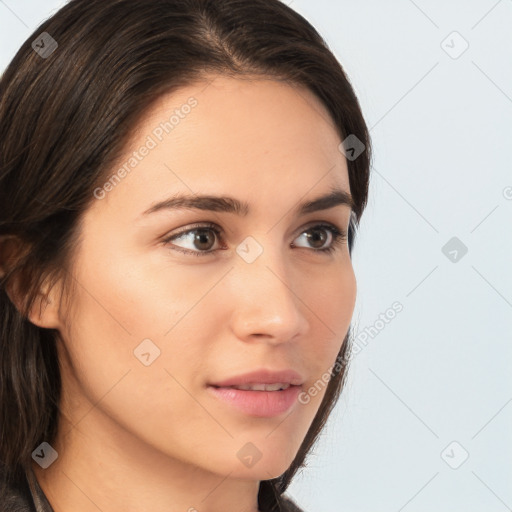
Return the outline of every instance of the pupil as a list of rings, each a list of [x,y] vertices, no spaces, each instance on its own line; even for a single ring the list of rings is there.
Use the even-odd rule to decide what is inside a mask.
[[[320,243],[316,245],[312,244],[316,247],[321,247],[325,242],[326,236],[324,231],[320,230],[316,230],[316,233],[322,233],[322,235],[318,236],[313,235],[309,234],[308,237],[310,240],[310,242],[316,242],[320,241]]]
[[[196,235],[195,240],[195,241],[199,243],[199,244],[204,243],[202,244],[206,243],[208,246],[208,238],[207,233],[209,233],[209,231],[203,230],[198,231]],[[197,248],[204,249],[208,249],[211,247],[199,247]]]

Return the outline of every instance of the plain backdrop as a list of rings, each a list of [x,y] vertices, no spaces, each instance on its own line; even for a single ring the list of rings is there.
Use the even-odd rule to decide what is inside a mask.
[[[324,38],[344,67],[357,93],[373,138],[374,154],[369,203],[356,239],[353,260],[359,287],[353,323],[354,336],[359,349],[351,364],[346,388],[307,464],[289,488],[289,493],[308,512],[503,512],[512,508],[512,252],[512,170],[510,162],[512,128],[512,0],[452,1],[401,0],[383,1],[286,0],[289,5],[308,19]],[[0,70],[4,69],[17,50],[43,20],[65,3],[61,1],[0,0]]]

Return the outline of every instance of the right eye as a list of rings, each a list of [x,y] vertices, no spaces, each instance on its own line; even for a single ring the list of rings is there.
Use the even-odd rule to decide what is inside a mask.
[[[169,248],[176,251],[197,256],[208,255],[219,249],[209,250],[216,237],[219,238],[222,232],[215,224],[202,225],[191,227],[169,236],[164,239],[163,242],[165,246],[170,246]],[[182,240],[186,240],[188,237],[189,247],[185,248],[179,246],[175,243],[170,243],[171,241]]]

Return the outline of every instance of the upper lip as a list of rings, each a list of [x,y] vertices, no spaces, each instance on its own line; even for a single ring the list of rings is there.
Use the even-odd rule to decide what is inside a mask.
[[[221,381],[210,383],[210,385],[221,387],[225,387],[244,384],[255,384],[259,383],[263,384],[284,383],[288,383],[291,385],[302,385],[304,381],[301,375],[292,369],[288,369],[277,371],[273,371],[266,369],[263,369],[231,377]]]

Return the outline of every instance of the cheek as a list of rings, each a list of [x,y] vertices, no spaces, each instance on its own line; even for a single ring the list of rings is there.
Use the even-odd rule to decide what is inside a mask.
[[[109,258],[104,258],[105,251],[84,250],[74,273],[80,285],[73,299],[73,314],[66,338],[66,345],[76,371],[80,371],[80,379],[91,400],[98,399],[129,371],[126,379],[141,383],[136,395],[144,396],[145,391],[151,393],[152,399],[158,401],[155,390],[180,390],[178,383],[203,378],[206,356],[212,345],[208,334],[219,329],[217,305],[207,293],[219,278],[204,266],[198,265],[187,271],[180,266],[167,264],[159,253],[158,265],[146,254],[134,255],[130,258],[122,257],[123,250],[116,257],[113,243],[107,253],[114,255]]]
[[[65,344],[71,360],[72,368],[63,369],[63,379],[79,398],[76,418],[85,416],[93,404],[128,431],[136,432],[139,437],[166,450],[170,439],[184,436],[182,418],[186,416],[188,422],[197,426],[196,435],[212,427],[205,419],[205,412],[187,391],[194,390],[195,379],[206,374],[201,367],[205,359],[204,330],[213,328],[197,321],[199,317],[207,313],[207,303],[197,302],[205,292],[203,284],[196,289],[184,283],[183,273],[173,272],[164,279],[162,273],[150,272],[146,265],[115,264],[99,266],[97,273],[83,267],[77,278],[82,285],[73,300],[75,314],[65,335]]]
[[[146,271],[144,266],[122,258],[104,258],[90,250],[82,259],[83,264],[77,267],[74,273],[79,284],[73,297],[72,314],[67,322],[66,346],[76,371],[80,373],[84,384],[91,394],[105,392],[126,373],[149,368],[141,361],[158,361],[158,350],[163,355],[162,348],[165,333],[175,324],[182,313],[182,297],[167,290],[165,299],[161,293],[158,281]],[[140,345],[143,350],[136,351]]]
[[[198,300],[202,289],[200,279],[191,281],[187,273],[182,271],[179,267],[174,268],[161,264],[157,267],[147,255],[136,255],[130,258],[113,257],[107,262],[97,254],[92,253],[87,257],[82,258],[85,262],[77,275],[82,287],[76,311],[82,329],[95,333],[102,338],[111,340],[111,348],[115,351],[131,348],[132,351],[143,339],[161,340],[165,341]]]
[[[355,276],[351,264],[346,264],[336,271],[328,272],[314,281],[309,280],[301,298],[311,311],[311,327],[315,330],[315,334],[307,339],[310,351],[314,350],[318,363],[323,369],[333,363],[341,347],[349,328],[355,306],[357,287]]]

